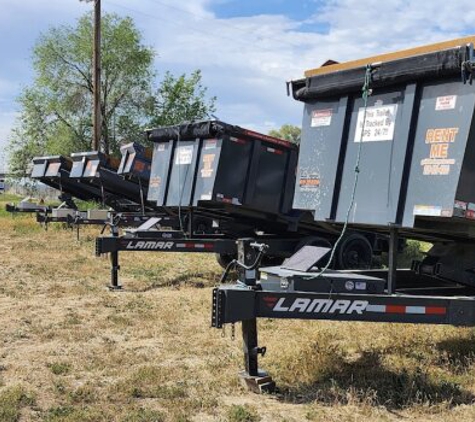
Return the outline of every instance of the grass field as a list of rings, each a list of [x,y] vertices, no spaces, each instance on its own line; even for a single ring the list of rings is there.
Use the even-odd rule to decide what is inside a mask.
[[[108,292],[109,264],[107,259],[93,257],[94,240],[99,231],[97,227],[83,230],[79,243],[73,233],[53,225],[46,231],[39,227],[32,216],[11,217],[0,211],[0,421],[121,421],[125,422],[174,421],[282,422],[289,421],[474,421],[475,417],[475,338],[473,330],[450,327],[271,320],[259,321],[261,344],[267,346],[268,352],[260,364],[272,374],[280,389],[275,395],[258,396],[241,389],[236,375],[242,366],[240,331],[236,326],[236,341],[230,339],[230,327],[223,338],[221,332],[209,328],[211,288],[219,280],[220,270],[212,257],[204,254],[123,253],[121,257],[123,292]],[[0,210],[6,201],[14,199],[0,196]]]

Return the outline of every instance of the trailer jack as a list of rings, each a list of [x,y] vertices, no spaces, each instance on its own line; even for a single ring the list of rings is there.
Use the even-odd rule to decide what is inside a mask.
[[[118,274],[120,269],[119,260],[119,254],[118,250],[110,252],[111,272],[111,284],[108,286],[109,290],[115,291],[123,289],[120,283]],[[110,227],[111,236],[115,238],[119,237],[119,230],[117,225],[111,224]]]
[[[242,326],[243,348],[244,353],[245,369],[239,373],[239,378],[243,387],[248,389],[253,392],[258,394],[265,393],[272,393],[275,389],[275,383],[270,375],[269,375],[258,367],[258,357],[260,354],[263,358],[266,353],[266,347],[258,347],[257,320],[255,319],[246,320],[242,321]]]
[[[270,375],[263,370],[259,369],[258,360],[260,354],[263,358],[266,353],[266,347],[258,347],[257,318],[242,320],[242,332],[244,359],[244,365],[245,369],[239,373],[239,378],[243,386],[251,391],[259,394],[264,393],[272,393],[275,388],[275,383]],[[256,244],[253,239],[240,239],[238,242],[238,267],[239,281],[250,290],[256,289],[257,271],[258,264],[263,254],[267,250],[267,246]]]

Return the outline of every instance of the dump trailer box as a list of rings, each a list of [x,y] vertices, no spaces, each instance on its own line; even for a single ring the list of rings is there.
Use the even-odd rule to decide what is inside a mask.
[[[137,180],[145,186],[148,186],[150,177],[153,149],[144,147],[144,146],[134,142],[125,145],[121,147],[121,151],[122,157],[117,173],[122,176],[136,180]]]
[[[83,152],[73,153],[71,156],[73,163],[70,177],[74,179],[80,179],[82,178],[87,179],[97,177],[100,169],[102,170],[107,169],[111,171],[116,172],[120,164],[119,160],[96,151],[92,151],[90,152]]]
[[[95,152],[87,152],[73,153],[71,156],[73,163],[70,178],[76,180],[81,180],[99,188],[109,194],[131,201],[136,204],[141,204],[146,195],[146,189],[135,182],[127,180],[117,174],[120,162],[116,159],[102,153],[94,151]]]
[[[475,41],[475,37],[454,41],[343,64],[332,65],[308,71],[305,78],[290,83],[294,98],[304,103],[302,134],[295,192],[294,207],[303,210],[312,210],[317,221],[343,223],[346,219],[352,198],[357,158],[360,152],[359,180],[349,218],[350,224],[384,230],[395,225],[408,234],[437,235],[475,237],[475,122],[474,118],[475,98],[475,84],[471,83],[473,47],[467,43]],[[372,91],[366,106],[361,94],[366,77],[370,78],[369,87]]]
[[[47,185],[81,200],[90,201],[101,201],[101,193],[99,189],[84,183],[70,179],[69,175],[72,168],[72,161],[66,157],[58,155],[59,156],[53,156],[37,157],[33,159],[33,168],[31,174],[31,178],[38,180]]]
[[[154,148],[151,176],[149,186],[148,200],[162,207],[196,207],[203,209],[226,210],[227,213],[253,211],[256,218],[270,216],[284,219],[291,211],[292,200],[298,151],[296,146],[288,142],[218,121],[207,121],[171,127],[159,128],[148,131],[148,138],[155,143]]]

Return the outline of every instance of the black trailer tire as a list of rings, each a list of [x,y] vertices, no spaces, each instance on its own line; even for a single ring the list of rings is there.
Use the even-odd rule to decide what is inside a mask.
[[[224,254],[216,253],[215,255],[218,263],[223,269],[226,269],[229,264],[232,260],[237,258],[238,257],[231,254]]]
[[[313,246],[332,247],[332,242],[328,239],[323,237],[315,236],[308,236],[301,240],[298,244],[295,250],[296,253],[299,250],[304,246]]]
[[[358,233],[351,233],[344,237],[337,249],[337,254],[336,269],[342,270],[357,269],[370,269],[372,265],[373,255],[373,249],[371,244],[367,238],[363,235]]]

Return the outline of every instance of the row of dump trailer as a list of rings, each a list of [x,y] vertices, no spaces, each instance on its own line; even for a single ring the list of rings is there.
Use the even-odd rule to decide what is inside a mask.
[[[118,287],[118,251],[159,251],[216,252],[223,258],[225,269],[221,285],[213,289],[211,325],[221,329],[227,323],[242,322],[245,370],[240,378],[255,392],[274,388],[272,378],[259,368],[258,359],[266,350],[258,345],[257,318],[281,318],[475,325],[475,85],[471,82],[475,67],[474,38],[466,38],[307,71],[302,79],[290,82],[288,87],[294,99],[303,103],[301,150],[287,142],[218,121],[206,121],[150,130],[146,135],[153,144],[153,152],[138,145],[124,146],[120,163],[98,153],[73,154],[72,158],[56,157],[36,158],[32,176],[72,196],[93,198],[120,212],[151,217],[140,228],[120,234],[112,223],[112,234],[97,238],[96,254],[110,253],[112,285]],[[434,244],[425,258],[408,269],[399,269],[396,262],[404,239],[420,239]],[[389,268],[370,269],[373,251],[388,250]],[[237,268],[238,281],[228,281],[231,268]],[[272,259],[290,257],[282,263]]]
[[[142,250],[204,252],[215,252],[224,267],[237,255],[236,239],[250,237],[270,242],[273,246],[266,259],[266,263],[289,256],[304,244],[332,245],[339,232],[314,221],[310,212],[295,210],[292,206],[299,147],[285,141],[218,121],[204,121],[147,131],[146,137],[154,144],[153,150],[134,143],[123,146],[121,161],[97,152],[73,153],[70,158],[61,156],[34,158],[31,177],[59,190],[66,205],[50,210],[38,209],[38,222],[69,222],[73,224],[109,224],[114,231],[116,226],[139,226],[119,237],[117,230],[112,237],[102,237],[97,240],[97,254],[113,252],[117,261],[119,251]],[[340,268],[370,267],[373,253],[384,248],[385,236],[351,233],[340,246],[335,265]],[[80,211],[75,208],[73,198],[96,201],[112,209]],[[114,264],[111,277],[112,285],[118,288],[118,265]]]

